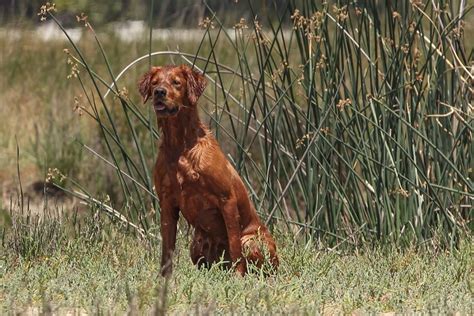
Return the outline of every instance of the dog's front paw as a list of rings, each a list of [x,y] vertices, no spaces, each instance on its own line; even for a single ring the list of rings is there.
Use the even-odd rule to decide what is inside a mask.
[[[243,277],[245,275],[246,271],[246,267],[244,263],[241,259],[241,262],[238,262],[236,266],[235,267],[235,271],[236,275]]]

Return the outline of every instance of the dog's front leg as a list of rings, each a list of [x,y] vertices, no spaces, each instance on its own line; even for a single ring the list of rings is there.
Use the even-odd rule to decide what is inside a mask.
[[[172,257],[175,249],[176,239],[177,224],[179,217],[179,208],[172,206],[169,202],[161,203],[161,220],[160,227],[161,225],[162,248],[161,271],[162,276],[166,277],[172,275]]]
[[[229,250],[231,259],[233,264],[236,264],[235,268],[237,273],[243,276],[246,271],[246,267],[244,259],[242,257],[241,232],[240,225],[240,218],[237,206],[237,202],[235,198],[231,198],[224,203],[223,208],[223,216],[227,232],[229,245]]]

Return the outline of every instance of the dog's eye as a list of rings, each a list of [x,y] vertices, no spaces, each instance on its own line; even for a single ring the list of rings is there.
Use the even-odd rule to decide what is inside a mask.
[[[178,85],[181,83],[177,80],[173,80],[172,83],[174,85]]]

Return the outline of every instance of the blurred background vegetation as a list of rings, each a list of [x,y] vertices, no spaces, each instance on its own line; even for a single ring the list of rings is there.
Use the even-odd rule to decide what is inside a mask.
[[[265,20],[269,18],[274,20],[287,9],[287,1],[257,0],[248,1],[236,0],[209,0],[205,1],[183,0],[164,0],[160,1],[140,0],[105,0],[101,1],[87,0],[58,0],[53,2],[61,9],[57,16],[64,26],[68,27],[76,25],[76,16],[82,12],[88,16],[95,26],[99,27],[111,22],[134,20],[144,20],[149,21],[149,14],[153,6],[153,17],[152,26],[160,28],[175,27],[195,27],[203,17],[211,15],[210,7],[223,23],[232,26],[242,17],[248,20],[253,19],[252,10],[257,13],[259,18]],[[38,13],[40,6],[46,2],[42,0],[0,0],[0,24],[15,24],[19,23],[34,24],[39,23]],[[379,10],[383,10],[391,1],[371,1]],[[292,1],[296,7],[301,7],[305,4],[303,0]],[[338,5],[346,5],[355,1],[344,0],[338,1]],[[358,5],[362,7],[367,6],[367,1],[359,1]],[[283,21],[287,24],[291,24],[291,21]],[[325,1],[316,1],[321,3]]]
[[[146,0],[106,0],[102,1],[86,0],[59,0],[54,2],[61,11],[58,15],[58,19],[66,26],[75,25],[75,16],[82,12],[89,16],[96,26],[100,26],[110,22],[133,20],[147,20],[152,6],[152,1]],[[161,1],[154,1],[152,27],[196,27],[202,17],[211,14],[203,1],[183,0],[165,0]],[[37,13],[40,7],[46,1],[40,0],[0,0],[0,18],[3,23],[16,23],[20,21],[38,22]],[[224,22],[234,23],[242,17],[250,19],[250,12],[247,1],[224,0],[226,1],[210,0],[206,4],[222,18]],[[286,1],[257,0],[251,2],[259,16],[267,17],[269,6],[280,11],[286,9]]]

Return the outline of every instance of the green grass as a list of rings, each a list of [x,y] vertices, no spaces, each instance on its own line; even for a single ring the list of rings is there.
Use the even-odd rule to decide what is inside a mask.
[[[216,266],[210,270],[197,270],[190,261],[188,251],[189,239],[186,226],[181,225],[178,241],[174,273],[167,285],[159,273],[159,242],[151,240],[140,240],[96,214],[95,218],[62,218],[50,216],[43,223],[24,222],[15,236],[13,226],[7,230],[0,253],[0,312],[19,312],[27,310],[44,310],[117,313],[129,310],[141,312],[164,309],[172,313],[270,313],[313,314],[317,312],[329,314],[359,312],[397,312],[472,313],[472,291],[474,284],[472,272],[472,243],[468,239],[463,241],[459,250],[453,252],[417,250],[411,247],[402,251],[394,247],[365,246],[359,249],[343,246],[331,250],[324,244],[315,241],[295,242],[292,235],[277,233],[276,238],[282,265],[275,276],[265,277],[257,273],[242,278],[229,271],[223,271]],[[44,234],[54,234],[54,243],[43,242],[36,251],[24,255],[11,245],[21,234],[23,241],[28,236],[27,227],[35,227]]]

